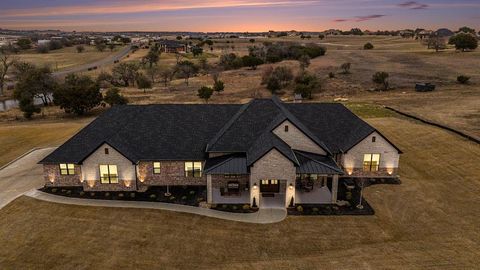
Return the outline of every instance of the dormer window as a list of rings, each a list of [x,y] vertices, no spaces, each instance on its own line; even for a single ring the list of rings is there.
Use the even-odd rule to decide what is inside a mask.
[[[109,153],[109,149],[107,148],[104,149],[105,155],[108,155]]]
[[[289,131],[289,126],[287,125],[284,126],[284,131],[287,132]]]
[[[376,137],[374,136],[373,135],[372,140],[373,143],[376,142]]]

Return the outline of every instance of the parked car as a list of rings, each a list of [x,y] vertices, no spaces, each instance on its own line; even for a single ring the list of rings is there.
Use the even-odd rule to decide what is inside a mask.
[[[434,84],[428,83],[416,83],[415,90],[418,92],[425,92],[434,91],[436,87]]]

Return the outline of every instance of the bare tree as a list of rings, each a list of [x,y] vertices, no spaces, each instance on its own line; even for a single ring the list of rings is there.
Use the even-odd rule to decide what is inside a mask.
[[[5,83],[7,74],[9,71],[10,67],[12,67],[15,62],[15,60],[10,54],[5,51],[0,51],[0,96],[3,96],[4,88]]]

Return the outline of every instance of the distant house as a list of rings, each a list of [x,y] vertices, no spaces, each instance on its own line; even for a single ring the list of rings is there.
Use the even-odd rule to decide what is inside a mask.
[[[162,52],[167,53],[188,53],[189,49],[188,50],[188,45],[178,41],[170,40],[160,40],[158,43],[160,46]]]
[[[80,187],[85,191],[131,191],[144,192],[153,187],[180,186],[206,187],[207,201],[211,204],[246,204],[262,206],[273,203],[281,207],[297,204],[331,204],[337,202],[337,193],[347,180],[371,178],[396,178],[401,151],[381,133],[339,103],[284,103],[275,97],[271,99],[256,99],[246,104],[172,104],[139,106],[116,106],[103,114],[40,162],[44,167],[45,186],[54,187]]]
[[[37,46],[46,46],[50,44],[51,40],[38,40],[37,42]]]
[[[434,32],[435,35],[439,37],[448,38],[456,34],[454,32],[450,30],[445,28],[441,28]]]
[[[430,37],[431,35],[432,37],[433,31],[429,30],[423,30],[417,33],[417,38],[420,39],[425,39]]]

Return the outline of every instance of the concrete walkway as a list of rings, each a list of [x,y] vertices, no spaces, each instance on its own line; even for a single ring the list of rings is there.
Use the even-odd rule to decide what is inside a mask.
[[[47,155],[52,152],[55,148],[43,148],[30,151],[4,166],[0,171],[0,209],[29,190],[40,188],[44,185],[42,165],[36,164]]]
[[[263,208],[258,211],[259,212],[246,214],[238,213],[232,213],[197,207],[183,205],[155,202],[133,201],[101,200],[73,198],[50,194],[34,189],[24,194],[27,196],[37,199],[50,202],[57,203],[86,206],[105,207],[153,209],[172,211],[200,215],[215,218],[239,222],[264,224],[275,223],[279,222],[285,219],[287,215],[286,209],[269,209]]]

